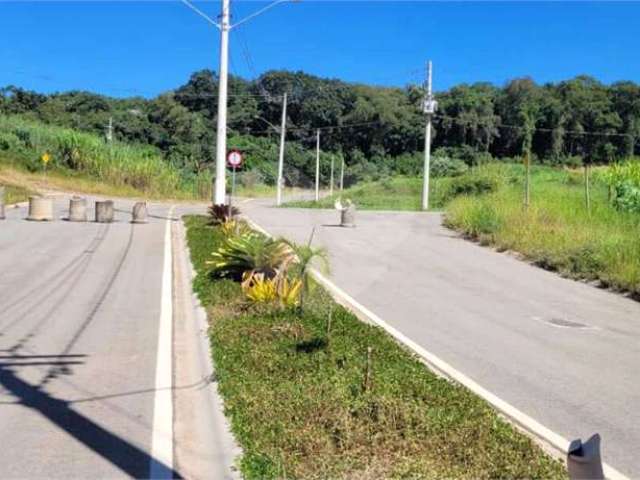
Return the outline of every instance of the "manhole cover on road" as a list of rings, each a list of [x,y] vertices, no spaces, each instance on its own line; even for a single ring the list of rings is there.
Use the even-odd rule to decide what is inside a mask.
[[[589,325],[583,324],[584,323],[575,322],[563,319],[553,318],[547,321],[547,322],[554,326],[564,328],[577,328],[581,329],[590,328]]]

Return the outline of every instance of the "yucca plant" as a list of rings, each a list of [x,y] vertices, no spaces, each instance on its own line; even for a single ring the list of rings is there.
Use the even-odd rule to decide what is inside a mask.
[[[328,271],[329,267],[328,254],[326,249],[322,247],[312,247],[312,241],[315,229],[311,235],[307,244],[298,244],[292,241],[284,241],[291,249],[294,255],[294,261],[289,269],[293,276],[299,280],[301,284],[300,299],[299,305],[301,309],[304,307],[304,300],[305,296],[309,291],[311,275],[311,268],[315,262],[323,271]]]
[[[292,250],[286,243],[280,240],[275,240],[255,232],[240,236],[227,238],[225,242],[217,251],[212,254],[213,260],[206,263],[213,266],[216,273],[221,276],[240,280],[246,272],[253,273],[263,273],[266,278],[273,278],[290,260],[293,254]]]
[[[236,207],[231,206],[222,204],[213,204],[208,208],[209,218],[209,223],[215,226],[220,225],[231,219],[239,214],[240,210]]]

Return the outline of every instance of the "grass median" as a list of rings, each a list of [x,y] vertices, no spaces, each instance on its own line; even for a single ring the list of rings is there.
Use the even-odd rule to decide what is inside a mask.
[[[500,418],[485,402],[465,389],[438,377],[382,330],[359,321],[355,316],[333,302],[321,288],[315,288],[305,302],[305,309],[260,306],[246,302],[239,283],[214,277],[206,262],[225,239],[221,228],[209,226],[205,216],[185,217],[191,257],[197,272],[193,287],[209,313],[212,351],[219,387],[234,433],[244,452],[238,464],[245,478],[565,478],[564,467],[546,455],[529,439]]]

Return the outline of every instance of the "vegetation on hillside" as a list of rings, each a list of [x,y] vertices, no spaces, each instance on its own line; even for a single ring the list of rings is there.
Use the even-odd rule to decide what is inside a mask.
[[[288,124],[285,177],[288,185],[309,186],[313,184],[315,164],[315,128],[321,128],[322,161],[321,172],[323,183],[327,182],[332,157],[338,170],[343,158],[346,162],[345,185],[398,174],[411,176],[420,173],[422,163],[421,152],[424,144],[424,117],[421,111],[422,88],[416,85],[399,88],[375,87],[319,78],[299,72],[271,71],[251,82],[231,76],[229,104],[229,147],[243,149],[247,162],[239,177],[241,183],[275,183],[278,133],[281,111],[280,95],[289,93]],[[578,165],[582,163],[608,163],[640,152],[637,140],[640,133],[640,86],[629,81],[605,85],[590,77],[581,76],[563,82],[539,85],[527,78],[514,79],[501,88],[485,83],[459,85],[436,94],[440,107],[434,119],[434,150],[437,157],[457,158],[469,165],[476,165],[494,158],[517,157],[530,147],[535,163]],[[0,114],[18,115],[49,124],[67,127],[104,137],[109,119],[113,119],[114,138],[122,142],[152,145],[184,180],[211,170],[214,152],[217,99],[217,76],[207,70],[194,73],[186,84],[153,99],[134,98],[116,99],[84,92],[70,92],[44,95],[14,87],[0,88]]]
[[[73,176],[79,174],[98,179],[106,184],[118,187],[129,187],[135,192],[168,197],[208,197],[212,177],[204,174],[199,177],[183,178],[178,170],[164,160],[159,152],[152,147],[126,144],[118,142],[107,144],[98,136],[91,134],[23,119],[16,116],[0,116],[0,159],[3,163],[22,167],[32,172],[42,172],[44,178],[45,170],[57,172],[63,171]],[[45,166],[41,159],[46,153],[50,159]]]
[[[244,452],[239,464],[242,475],[248,479],[292,478],[565,478],[564,466],[546,456],[539,447],[500,418],[487,404],[463,388],[437,377],[382,330],[364,323],[335,303],[318,287],[305,296],[303,311],[299,302],[286,300],[304,290],[292,286],[303,272],[293,269],[288,288],[267,285],[265,278],[273,274],[272,263],[264,258],[270,251],[286,265],[290,258],[258,239],[260,246],[244,247],[236,242],[234,251],[244,250],[244,268],[253,270],[266,265],[255,283],[240,282],[218,275],[221,258],[238,259],[236,253],[224,254],[235,229],[209,225],[207,217],[186,217],[188,243],[197,273],[193,284],[210,317],[212,351],[218,384],[233,431]],[[212,252],[221,252],[211,264]],[[264,298],[280,298],[272,303]]]

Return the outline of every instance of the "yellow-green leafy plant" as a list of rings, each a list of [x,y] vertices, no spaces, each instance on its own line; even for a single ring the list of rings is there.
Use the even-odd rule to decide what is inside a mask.
[[[268,278],[262,273],[245,274],[242,284],[242,288],[248,299],[256,303],[275,303],[276,301],[283,307],[292,307],[298,304],[302,287],[302,282],[298,279],[292,279],[287,278],[286,271],[282,270],[276,277]]]
[[[251,233],[251,229],[245,221],[237,219],[228,219],[222,223],[220,227],[225,237],[238,236],[242,236]]]

